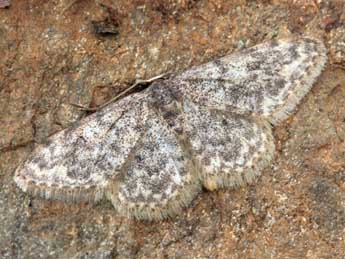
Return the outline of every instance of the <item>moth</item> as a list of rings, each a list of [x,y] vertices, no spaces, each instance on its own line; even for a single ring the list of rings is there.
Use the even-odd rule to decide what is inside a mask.
[[[240,186],[253,181],[274,158],[275,146],[272,128],[288,117],[300,101],[309,91],[326,63],[327,55],[325,47],[321,41],[307,37],[269,41],[193,68],[164,80],[155,81],[144,91],[130,95],[81,120],[72,127],[64,130],[50,137],[47,142],[36,147],[28,159],[17,168],[14,179],[18,186],[25,192],[48,199],[95,202],[105,199],[109,199],[119,214],[144,220],[159,220],[179,214],[183,208],[188,206],[203,186],[210,190]]]

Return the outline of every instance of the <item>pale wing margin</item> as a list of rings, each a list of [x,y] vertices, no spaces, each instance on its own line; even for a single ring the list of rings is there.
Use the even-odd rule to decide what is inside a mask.
[[[188,70],[177,77],[185,94],[191,97],[194,101],[203,105],[224,108],[228,106],[235,108],[240,112],[254,112],[262,115],[268,119],[274,125],[283,120],[292,112],[300,101],[310,89],[326,63],[327,57],[327,52],[323,44],[320,40],[305,37],[298,39],[285,39],[268,42],[234,53],[214,61]]]
[[[191,102],[185,101],[184,107],[185,119],[184,127],[186,136],[189,142],[197,164],[199,177],[205,187],[210,190],[214,190],[220,188],[241,186],[247,183],[251,183],[272,160],[274,156],[275,150],[274,141],[270,124],[266,121],[252,116],[245,116],[227,111],[202,107]]]
[[[137,148],[133,149],[133,152],[124,169],[124,174],[122,179],[116,181],[112,186],[114,189],[108,193],[108,197],[112,202],[115,208],[123,215],[140,219],[153,220],[160,220],[180,213],[182,209],[188,205],[201,190],[201,186],[194,166],[173,131],[165,121],[165,120],[158,115],[152,106],[150,110],[151,114],[150,118],[146,122],[145,133]]]
[[[142,137],[143,125],[147,118],[147,113],[144,107],[146,103],[146,96],[141,94],[135,94],[110,105],[106,108],[87,117],[79,122],[73,127],[62,131],[49,138],[46,144],[40,145],[36,148],[28,159],[18,167],[15,173],[14,180],[23,191],[49,199],[57,199],[67,201],[97,201],[103,198],[108,188],[109,179],[117,177],[131,150]]]

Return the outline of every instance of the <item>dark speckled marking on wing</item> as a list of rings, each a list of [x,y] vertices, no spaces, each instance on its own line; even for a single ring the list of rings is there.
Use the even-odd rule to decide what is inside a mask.
[[[322,43],[318,40],[307,38],[300,39],[276,40],[273,44],[269,42],[257,45],[253,47],[224,57],[212,62],[192,68],[181,74],[178,78],[183,86],[186,94],[201,105],[220,107],[232,106],[241,111],[248,111],[257,113],[266,117],[274,124],[286,118],[304,96],[310,89],[326,62],[326,51]]]
[[[320,41],[309,38],[278,40],[258,45],[197,67],[164,81],[157,81],[143,92],[130,95],[83,119],[73,127],[60,132],[49,138],[46,143],[37,147],[26,161],[16,169],[14,180],[23,191],[46,198],[60,199],[67,201],[97,201],[105,197],[109,199],[121,214],[142,219],[157,220],[178,214],[182,208],[188,206],[203,185],[210,190],[225,187],[231,187],[250,182],[269,164],[274,155],[274,143],[271,131],[271,124],[275,125],[287,117],[310,89],[326,62],[326,50]]]
[[[183,207],[187,206],[200,190],[200,185],[194,165],[189,158],[175,133],[173,128],[158,114],[156,110],[152,107],[149,118],[146,122],[145,131],[140,141],[130,157],[123,172],[124,177],[121,181],[114,184],[114,192],[109,192],[109,197],[114,205],[122,214],[138,218],[149,219],[162,219],[180,212]]]
[[[220,188],[240,186],[253,180],[271,161],[274,155],[274,141],[269,123],[258,118],[236,114],[231,112],[217,109],[210,109],[206,107],[202,107],[191,102],[186,101],[184,106],[185,120],[185,131],[186,137],[189,141],[198,169],[199,176],[205,187],[211,190]]]
[[[109,179],[116,177],[131,150],[140,139],[148,113],[146,108],[145,95],[141,94],[137,94],[113,104],[101,111],[83,119],[73,130],[66,129],[52,136],[46,144],[37,146],[30,158],[18,168],[15,175],[15,179],[17,183],[23,190],[38,194],[47,198],[52,198],[64,200],[85,200],[96,201],[102,198],[106,191]],[[69,189],[68,193],[60,192],[59,189]]]

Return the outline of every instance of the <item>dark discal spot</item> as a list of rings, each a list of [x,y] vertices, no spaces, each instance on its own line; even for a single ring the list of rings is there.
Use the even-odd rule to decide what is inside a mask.
[[[255,61],[247,64],[247,69],[250,71],[259,70],[261,67],[262,61]]]
[[[47,168],[47,161],[46,160],[42,158],[38,158],[38,161],[36,162],[40,170],[45,169],[43,168]]]
[[[285,87],[286,83],[287,83],[285,79],[281,78],[279,79],[278,79],[274,82],[277,88],[281,89]]]
[[[73,179],[77,178],[77,176],[76,178],[77,174],[76,170],[70,170],[67,172],[67,176],[70,178],[74,178]]]
[[[291,59],[298,59],[300,56],[297,50],[297,45],[294,44],[289,47],[289,52],[291,56]]]
[[[141,162],[144,161],[144,157],[140,155],[136,155],[135,158],[135,159],[137,162]]]
[[[178,118],[179,113],[174,109],[175,110],[171,110],[163,111],[163,117],[166,122],[167,122],[170,127],[175,128],[173,127],[177,124]]]
[[[271,96],[275,96],[279,95],[280,92],[282,88],[284,88],[287,82],[283,79],[281,78],[279,78],[272,82],[272,81],[267,82],[267,89],[269,93]]]
[[[87,142],[85,138],[83,136],[79,136],[77,140],[76,141],[75,145],[80,147],[85,145],[86,141]]]
[[[177,113],[177,112],[173,110],[168,110],[170,111],[165,112],[163,115],[165,119],[168,119],[176,117]]]

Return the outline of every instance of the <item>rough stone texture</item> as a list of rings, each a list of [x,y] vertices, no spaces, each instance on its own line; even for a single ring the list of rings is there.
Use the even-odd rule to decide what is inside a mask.
[[[342,27],[332,30],[329,45],[330,43],[330,53],[332,56],[335,63],[338,63],[344,65],[345,61],[345,29],[343,25]]]
[[[345,28],[343,1],[296,1],[278,0],[266,1],[186,0],[166,1],[154,0],[120,1],[100,0],[21,1],[12,1],[10,7],[0,11],[0,258],[186,258],[191,257],[232,258],[341,258],[345,256],[345,75],[343,67],[345,49],[343,33]],[[16,187],[12,179],[14,169],[32,150],[34,142],[42,142],[47,136],[68,126],[86,114],[69,104],[98,105],[125,88],[138,78],[147,78],[169,71],[178,71],[268,39],[292,35],[302,34],[322,37],[328,45],[330,62],[314,88],[301,103],[297,112],[274,131],[277,141],[278,154],[270,167],[266,169],[256,183],[236,190],[211,192],[204,191],[183,214],[174,219],[158,223],[138,222],[120,218],[109,203],[101,203],[96,206],[45,201],[27,196]],[[98,26],[109,26],[95,29],[95,21]],[[98,36],[96,32],[108,31]]]

